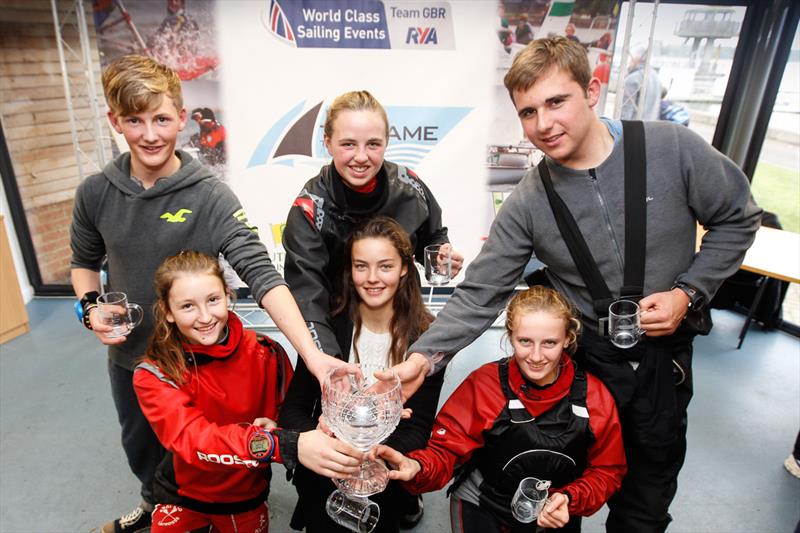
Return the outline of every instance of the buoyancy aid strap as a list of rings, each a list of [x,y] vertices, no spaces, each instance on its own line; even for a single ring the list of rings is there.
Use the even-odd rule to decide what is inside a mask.
[[[622,121],[624,149],[625,195],[625,249],[624,282],[620,292],[622,297],[630,296],[642,297],[644,288],[646,239],[646,200],[647,174],[643,123],[639,121]]]
[[[597,266],[574,218],[565,203],[555,190],[546,160],[543,156],[538,165],[539,176],[542,182],[557,225],[575,265],[585,283],[593,301],[593,307],[598,316],[605,316],[609,305],[614,299],[609,288]]]
[[[585,371],[577,366],[574,362],[574,376],[570,391],[570,402],[573,414],[582,418],[589,418],[586,399],[587,395],[587,380]]]
[[[502,392],[508,401],[518,399],[517,395],[512,390],[509,384],[509,365],[511,357],[507,357],[498,361],[497,363],[499,379]]]
[[[620,296],[639,299],[643,294],[645,267],[646,237],[646,170],[644,129],[642,121],[622,121],[625,162],[624,167],[625,199],[625,249],[623,285],[620,290]],[[609,305],[615,300],[603,277],[575,220],[564,201],[555,190],[546,160],[542,158],[538,165],[538,171],[557,225],[575,265],[585,283],[593,301],[593,308],[599,318],[607,316]]]

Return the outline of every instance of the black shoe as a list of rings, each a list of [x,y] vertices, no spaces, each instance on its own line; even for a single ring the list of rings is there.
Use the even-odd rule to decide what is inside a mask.
[[[149,529],[151,525],[151,513],[145,510],[141,504],[131,512],[111,522],[105,524],[102,528],[102,533],[149,533]]]
[[[414,498],[412,507],[407,510],[405,514],[401,516],[398,526],[402,529],[413,529],[420,521],[424,514],[424,508],[422,496],[420,495]]]

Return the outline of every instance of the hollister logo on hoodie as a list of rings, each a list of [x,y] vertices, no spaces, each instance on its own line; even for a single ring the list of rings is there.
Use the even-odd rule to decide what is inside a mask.
[[[160,217],[162,219],[166,219],[167,222],[172,223],[181,223],[186,221],[186,219],[183,215],[192,213],[192,210],[181,208],[174,215],[168,212],[163,213]]]

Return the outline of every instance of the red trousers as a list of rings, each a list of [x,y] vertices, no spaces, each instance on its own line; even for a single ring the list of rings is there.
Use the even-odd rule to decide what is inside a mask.
[[[152,524],[150,529],[151,533],[182,533],[212,525],[211,531],[223,533],[266,533],[269,528],[269,510],[267,502],[250,511],[233,515],[206,514],[175,505],[163,504],[157,504],[152,514]]]

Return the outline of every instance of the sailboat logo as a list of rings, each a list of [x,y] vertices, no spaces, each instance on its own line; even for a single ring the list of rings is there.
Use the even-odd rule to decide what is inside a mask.
[[[323,144],[323,127],[327,109],[323,101],[309,105],[304,101],[299,103],[281,117],[264,135],[251,156],[248,167],[270,164],[294,166],[296,162],[319,160],[321,165],[328,161],[329,155]],[[466,107],[410,106],[385,106],[389,122],[389,141],[385,155],[385,159],[415,169],[448,133],[466,117],[473,108]]]

